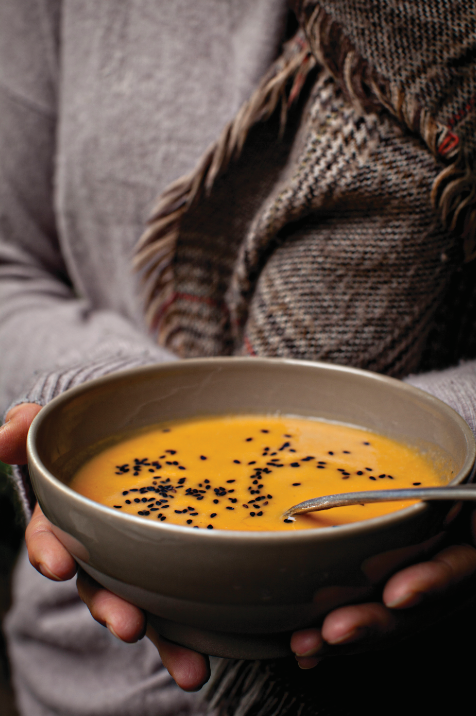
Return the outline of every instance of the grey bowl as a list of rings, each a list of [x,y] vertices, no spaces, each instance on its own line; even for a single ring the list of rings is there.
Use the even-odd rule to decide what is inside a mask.
[[[147,611],[150,622],[167,638],[211,655],[242,658],[269,658],[288,655],[290,632],[318,622],[333,606],[370,596],[390,571],[423,554],[450,514],[451,503],[417,504],[380,518],[332,528],[286,532],[251,532],[194,530],[116,512],[75,493],[67,484],[89,448],[112,436],[159,422],[188,417],[237,413],[277,413],[319,417],[371,429],[424,448],[443,468],[449,484],[456,484],[472,478],[476,453],[475,442],[469,427],[452,409],[431,396],[402,382],[369,372],[321,363],[274,359],[222,358],[182,361],[126,371],[87,383],[56,398],[34,420],[28,439],[29,467],[35,493],[45,514],[53,524],[57,536],[87,573],[112,591]]]

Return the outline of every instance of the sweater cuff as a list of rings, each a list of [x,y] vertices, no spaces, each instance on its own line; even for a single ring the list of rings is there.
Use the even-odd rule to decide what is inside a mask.
[[[406,382],[435,396],[453,408],[468,424],[476,437],[476,361],[462,363],[457,367],[441,371],[435,371],[418,375],[411,375],[405,378]]]
[[[35,403],[43,407],[54,398],[69,389],[105,375],[132,368],[176,360],[177,356],[164,349],[146,350],[134,356],[117,355],[112,360],[110,356],[96,359],[86,365],[82,364],[70,367],[53,372],[39,375],[33,385],[16,399],[9,407],[7,411],[19,404],[26,403]],[[36,501],[30,480],[27,465],[13,466],[12,473],[13,487],[22,510],[25,523],[30,520]]]

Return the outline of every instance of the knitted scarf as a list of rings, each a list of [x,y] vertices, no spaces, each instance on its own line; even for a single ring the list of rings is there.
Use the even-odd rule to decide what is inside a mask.
[[[300,27],[250,98],[188,176],[180,178],[162,194],[148,228],[138,245],[134,263],[142,278],[147,319],[159,342],[182,357],[224,355],[288,356],[351,365],[401,377],[411,372],[448,367],[463,358],[476,358],[476,241],[476,0],[296,0],[295,9]],[[223,662],[209,692],[220,713],[230,716],[299,716],[352,711],[315,702],[313,677],[289,676],[293,667],[275,662]]]

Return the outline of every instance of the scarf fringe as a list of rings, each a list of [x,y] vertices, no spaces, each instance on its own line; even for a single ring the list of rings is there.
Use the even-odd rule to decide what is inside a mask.
[[[466,263],[476,258],[476,176],[473,163],[460,146],[459,138],[448,128],[436,123],[427,111],[405,94],[402,88],[385,79],[358,54],[338,23],[324,10],[314,3],[300,2],[297,12],[301,15],[304,29],[312,50],[321,65],[329,70],[348,98],[361,113],[376,112],[386,109],[413,132],[419,134],[435,157],[448,163],[435,179],[432,194],[433,205],[445,228],[462,236]]]
[[[209,703],[209,712],[219,716],[315,716],[314,708],[310,711],[302,701],[285,686],[284,690],[282,680],[277,681],[270,665],[265,662],[257,661],[239,661],[222,659],[212,677],[204,697]]]
[[[283,54],[278,58],[248,101],[244,103],[233,120],[226,125],[218,140],[210,146],[192,172],[171,184],[159,198],[147,229],[138,242],[133,263],[133,268],[141,274],[146,321],[153,332],[158,331],[161,342],[165,340],[161,323],[166,309],[173,300],[173,264],[182,216],[198,202],[201,196],[209,194],[219,176],[223,174],[231,163],[239,158],[247,138],[253,126],[270,118],[280,103],[281,107],[281,135],[285,128],[289,109],[299,96],[308,75],[316,63],[302,34],[298,32],[296,36],[286,44]]]

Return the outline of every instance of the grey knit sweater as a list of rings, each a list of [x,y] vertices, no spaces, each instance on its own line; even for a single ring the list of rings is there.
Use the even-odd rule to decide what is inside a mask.
[[[31,400],[42,405],[67,388],[115,370],[174,358],[171,353],[158,347],[147,334],[138,298],[137,282],[131,271],[131,256],[157,194],[173,180],[188,171],[249,94],[277,52],[285,21],[285,0],[173,0],[112,0],[103,4],[62,0],[1,0],[0,15],[0,404],[3,412],[12,404]],[[75,597],[74,584],[51,584],[38,575],[22,560],[16,573],[14,608],[6,624],[20,708],[28,716],[113,714],[119,716],[189,713],[199,709],[194,698],[177,692],[164,672],[152,646],[147,641],[133,647],[118,644],[92,620]],[[476,431],[476,363],[470,362],[444,371],[414,376],[408,379],[454,406]],[[27,515],[29,504],[25,473],[17,472],[16,482]]]

